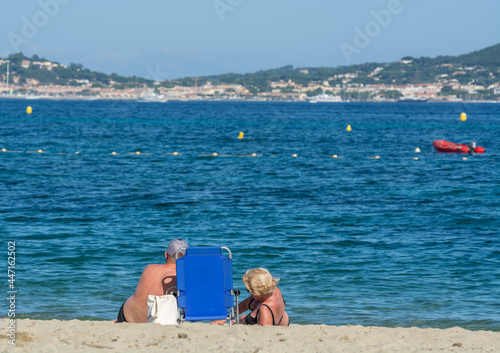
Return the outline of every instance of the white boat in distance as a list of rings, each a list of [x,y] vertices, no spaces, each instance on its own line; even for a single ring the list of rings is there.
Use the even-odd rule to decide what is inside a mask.
[[[139,95],[138,100],[140,102],[159,102],[164,103],[162,102],[167,102],[167,98],[163,95],[159,95],[151,91],[144,91]]]
[[[340,96],[336,96],[330,95],[323,93],[310,98],[309,102],[312,103],[335,103],[342,102],[342,98]]]
[[[423,103],[428,101],[429,99],[425,97],[407,96],[401,96],[403,97],[399,97],[398,102],[402,102],[417,103]]]

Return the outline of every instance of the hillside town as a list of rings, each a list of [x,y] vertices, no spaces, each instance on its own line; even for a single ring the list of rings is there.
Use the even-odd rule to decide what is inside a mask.
[[[500,81],[486,87],[475,82],[461,83],[457,78],[470,72],[480,71],[474,66],[454,66],[450,64],[440,64],[443,68],[452,69],[451,74],[436,75],[434,82],[413,84],[398,84],[376,83],[384,71],[384,67],[377,67],[368,75],[375,83],[366,84],[355,82],[360,72],[356,71],[332,76],[322,81],[310,81],[306,84],[297,83],[290,79],[286,80],[268,81],[269,90],[264,92],[255,92],[241,84],[204,81],[199,85],[196,78],[194,85],[188,86],[172,81],[167,87],[160,82],[153,82],[151,86],[145,84],[128,87],[110,79],[109,85],[97,84],[87,79],[71,79],[65,84],[43,83],[33,78],[22,78],[14,73],[9,76],[7,65],[9,60],[0,60],[0,78],[2,82],[0,86],[0,98],[36,99],[131,100],[158,102],[165,102],[170,100],[185,101],[216,100],[291,101],[332,102],[364,101],[379,102],[411,101],[420,102],[446,102],[481,101],[500,102]],[[35,68],[50,71],[59,67],[68,68],[64,65],[48,61],[38,61],[22,60],[21,67],[25,69]],[[487,99],[482,99],[480,92],[491,91]],[[411,65],[411,60],[401,60],[397,62],[402,65]],[[309,70],[303,68],[299,73],[305,76],[309,75]],[[456,92],[462,92],[460,97]]]

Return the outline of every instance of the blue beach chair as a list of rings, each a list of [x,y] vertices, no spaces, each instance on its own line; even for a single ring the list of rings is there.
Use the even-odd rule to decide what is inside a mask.
[[[238,299],[239,291],[233,288],[232,269],[232,253],[227,247],[187,247],[184,257],[178,258],[179,252],[185,249],[180,249],[175,253],[177,280],[177,297],[181,320],[192,321],[226,319],[235,320],[239,324]],[[229,252],[228,258],[222,254],[222,250]]]

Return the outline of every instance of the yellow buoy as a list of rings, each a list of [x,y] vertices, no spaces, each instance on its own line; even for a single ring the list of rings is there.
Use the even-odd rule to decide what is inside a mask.
[[[253,157],[257,157],[257,154],[256,153],[252,153],[251,157],[252,156]]]
[[[347,132],[350,132],[352,130],[351,125],[348,125],[346,129]]]
[[[380,156],[375,156],[375,159],[380,159]]]
[[[243,139],[244,137],[244,132],[240,132],[238,138],[239,139]]]
[[[338,158],[338,155],[333,155],[332,158]]]
[[[136,151],[135,153],[136,155],[140,155],[142,153],[140,151]]]
[[[6,152],[7,151],[4,147],[2,150],[2,152]]]
[[[43,153],[44,151],[40,149],[36,151],[39,153]]]
[[[111,154],[112,155],[116,155],[118,153],[113,151]]]
[[[416,157],[414,157],[414,160],[418,160],[418,158]]]
[[[32,107],[30,106],[29,105],[26,109],[26,113],[28,114],[32,114]]]
[[[465,112],[462,112],[460,116],[460,120],[462,121],[466,121],[467,120],[467,116]]]
[[[467,160],[467,157],[463,157],[463,160]]]
[[[176,156],[178,155],[178,152],[173,152],[173,155]]]
[[[297,154],[292,154],[292,157],[297,157]]]
[[[417,147],[415,150],[416,153],[420,153],[422,151]]]
[[[211,155],[216,156],[219,154],[215,152]]]

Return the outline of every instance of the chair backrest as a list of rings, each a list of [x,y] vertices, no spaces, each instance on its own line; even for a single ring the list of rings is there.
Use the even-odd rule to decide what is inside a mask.
[[[232,270],[232,261],[229,249],[217,247],[188,247],[184,256],[176,260],[177,283],[178,297],[178,306],[184,313],[184,320],[191,321],[225,319],[229,314],[234,305]],[[229,257],[224,256],[221,249],[225,249],[229,251]]]

